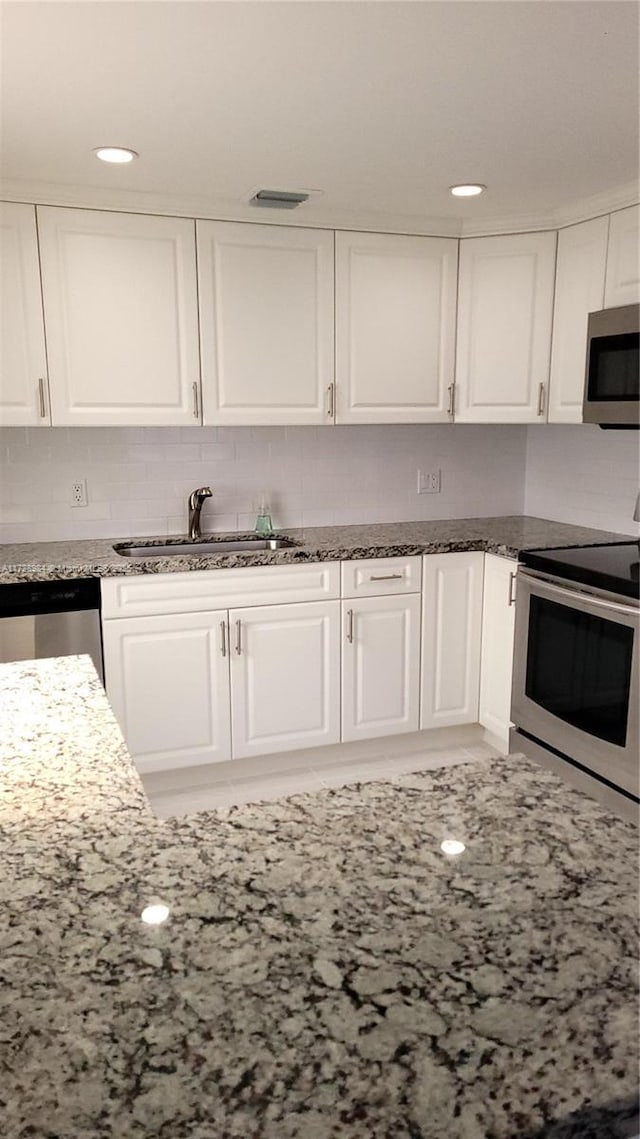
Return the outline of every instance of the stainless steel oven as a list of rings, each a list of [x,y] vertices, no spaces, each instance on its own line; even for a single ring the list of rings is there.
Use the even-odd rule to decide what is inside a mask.
[[[640,365],[639,352],[640,330],[640,305],[633,304],[599,311],[589,314],[588,321],[585,385],[583,405],[583,422],[598,424],[603,427],[640,427]]]
[[[613,590],[524,566],[518,572],[511,718],[515,726],[512,745],[541,759],[552,758],[550,765],[605,802],[622,808],[621,813],[637,818],[639,788],[639,600]],[[628,543],[637,556],[638,544]]]

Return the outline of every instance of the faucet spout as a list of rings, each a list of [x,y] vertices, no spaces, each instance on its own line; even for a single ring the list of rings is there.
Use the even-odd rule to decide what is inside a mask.
[[[206,498],[212,497],[212,492],[209,486],[199,488],[191,492],[188,499],[188,525],[189,539],[196,540],[201,537],[200,517],[202,506]]]

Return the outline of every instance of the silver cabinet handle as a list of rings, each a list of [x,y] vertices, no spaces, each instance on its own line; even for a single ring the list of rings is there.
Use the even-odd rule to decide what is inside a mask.
[[[193,382],[192,386],[193,400],[193,412],[194,418],[198,419],[200,418],[199,409],[199,393],[198,386],[197,382]]]
[[[509,578],[509,585],[508,602],[509,606],[513,605],[515,601],[514,585],[516,580],[516,572],[512,571]]]
[[[545,410],[546,394],[546,388],[544,383],[540,383],[539,387],[538,402],[538,407],[537,412],[538,416],[542,416]]]
[[[39,405],[40,418],[46,418],[47,414],[46,407],[44,379],[40,376],[38,380]]]
[[[354,619],[353,609],[349,609],[347,612],[347,629],[346,638],[349,643],[353,643],[353,639]]]
[[[333,419],[335,414],[335,383],[329,383],[327,390],[327,414],[329,418]]]
[[[448,386],[449,402],[447,415],[448,414],[452,419],[454,415],[455,403],[455,383]]]
[[[236,626],[236,643],[235,650],[237,655],[241,655],[242,651],[241,634],[241,620],[236,620],[235,624]]]
[[[393,574],[377,575],[370,575],[370,581],[375,581],[396,580],[401,579],[405,576],[403,573],[391,573]]]
[[[221,644],[221,654],[223,658],[227,656],[227,624],[225,620],[220,622]]]

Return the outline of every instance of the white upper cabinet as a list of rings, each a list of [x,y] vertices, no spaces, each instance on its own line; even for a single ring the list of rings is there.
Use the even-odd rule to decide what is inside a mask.
[[[548,417],[550,422],[582,422],[582,406],[585,377],[587,324],[588,314],[603,307],[609,221],[608,215],[560,230],[559,234],[556,279]]]
[[[546,417],[546,399],[549,375],[556,241],[556,232],[544,232],[461,240],[460,256],[455,419],[462,422],[542,422]]]
[[[0,207],[0,342],[0,425],[33,425],[49,423],[47,373],[35,213],[35,206],[16,203],[2,203]]]
[[[336,243],[336,421],[342,423],[447,422],[454,368],[458,240],[412,236],[337,232]]]
[[[275,225],[197,221],[197,235],[204,415],[205,424],[321,424],[333,422],[334,341],[333,232]]]
[[[43,293],[54,424],[153,425],[193,424],[199,422],[199,370],[194,221],[185,219],[38,206]]]
[[[604,307],[614,307],[640,302],[640,204],[613,213],[610,218],[609,243],[607,262]]]

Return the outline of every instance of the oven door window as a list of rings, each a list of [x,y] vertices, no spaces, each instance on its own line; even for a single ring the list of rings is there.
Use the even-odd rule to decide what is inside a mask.
[[[629,333],[609,336],[594,337],[590,343],[587,397],[590,402],[635,401],[639,400],[639,333]]]
[[[530,599],[526,685],[526,697],[557,717],[590,735],[621,747],[625,746],[629,709],[634,630],[628,626],[595,616],[587,612],[551,601],[533,594]]]

